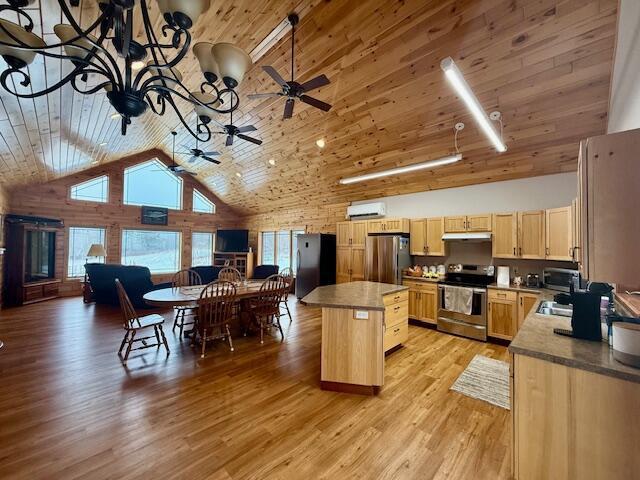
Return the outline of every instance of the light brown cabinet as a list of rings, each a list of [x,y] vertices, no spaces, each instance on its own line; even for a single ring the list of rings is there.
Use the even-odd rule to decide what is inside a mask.
[[[445,242],[441,239],[444,232],[444,220],[441,216],[434,218],[410,220],[410,254],[412,255],[445,256]]]
[[[546,219],[544,210],[518,212],[518,257],[525,259],[545,259],[546,230],[545,229]]]
[[[336,250],[336,283],[364,280],[365,246],[368,229],[368,221],[354,221],[352,222],[339,222],[336,229],[337,235],[336,241],[337,245]]]
[[[407,291],[397,293],[384,296],[383,301],[385,305],[384,324],[385,329],[383,343],[385,352],[406,342],[408,338],[408,322],[409,300],[409,295]]]
[[[368,231],[368,221],[347,221],[345,222],[338,222],[336,230],[337,233],[336,238],[336,244],[338,247],[343,246],[359,246],[364,247]]]
[[[446,233],[482,232],[490,232],[492,229],[492,214],[483,214],[481,215],[455,216],[444,217],[444,229]]]
[[[525,319],[532,309],[536,307],[541,297],[538,294],[525,292],[518,292],[518,317],[516,333],[520,329]]]
[[[402,284],[409,287],[409,306],[408,315],[411,319],[435,325],[437,322],[438,298],[437,284],[416,280],[405,280]]]
[[[488,336],[507,340],[511,340],[517,331],[517,293],[512,291],[490,289],[488,292]]]
[[[572,261],[574,248],[572,233],[573,235],[572,206],[568,207],[556,208],[546,210],[546,259],[551,260]]]
[[[377,219],[368,221],[368,233],[410,233],[410,223],[409,219],[403,218],[392,218],[388,219]]]
[[[492,256],[495,258],[517,258],[518,238],[518,216],[516,212],[509,213],[493,214],[493,221]]]

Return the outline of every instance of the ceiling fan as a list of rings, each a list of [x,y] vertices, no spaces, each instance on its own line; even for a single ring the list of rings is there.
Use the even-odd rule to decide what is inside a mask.
[[[206,152],[198,148],[198,140],[196,137],[196,144],[195,148],[191,148],[188,146],[183,144],[182,147],[186,149],[186,152],[178,152],[179,154],[188,155],[192,155],[187,162],[192,163],[199,159],[216,164],[220,164],[220,161],[211,157],[215,156],[219,156],[221,152],[213,151]]]
[[[257,131],[256,127],[252,125],[247,125],[239,127],[233,125],[233,111],[230,114],[230,124],[224,125],[217,121],[215,122],[224,130],[220,132],[211,132],[215,133],[227,135],[225,146],[232,146],[234,142],[234,137],[259,145],[263,143],[262,141],[243,134],[248,132]]]
[[[330,83],[329,79],[323,74],[316,77],[302,84],[295,81],[294,61],[295,57],[294,41],[295,37],[295,28],[299,21],[298,15],[294,14],[289,14],[288,19],[292,26],[291,47],[291,81],[285,81],[281,75],[271,66],[262,66],[263,70],[279,85],[282,87],[282,91],[275,93],[265,93],[249,94],[248,97],[253,99],[275,97],[288,97],[285,103],[283,119],[292,118],[296,98],[303,102],[326,112],[331,109],[331,105],[309,96],[305,94],[310,91],[326,85]]]
[[[197,173],[186,170],[185,168],[175,163],[175,141],[177,133],[174,131],[172,131],[171,134],[173,138],[172,157],[172,164],[165,167],[169,170],[169,171],[177,175],[187,174],[193,176],[197,176]]]

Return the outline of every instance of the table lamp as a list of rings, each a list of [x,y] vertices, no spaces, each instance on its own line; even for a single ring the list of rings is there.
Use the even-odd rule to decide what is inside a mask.
[[[101,257],[104,258],[107,256],[104,246],[101,244],[92,244],[87,254],[87,264],[88,262],[90,257],[99,258]]]

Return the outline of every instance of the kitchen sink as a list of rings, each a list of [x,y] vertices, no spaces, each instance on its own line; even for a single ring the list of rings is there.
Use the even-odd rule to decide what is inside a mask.
[[[562,305],[556,302],[552,301],[541,301],[537,309],[536,313],[544,315],[554,315],[566,317],[572,317],[572,305]]]

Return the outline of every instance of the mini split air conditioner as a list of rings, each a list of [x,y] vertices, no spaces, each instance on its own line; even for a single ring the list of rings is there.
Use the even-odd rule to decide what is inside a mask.
[[[347,209],[346,218],[351,220],[356,219],[371,218],[375,218],[384,216],[386,211],[384,202],[373,202],[375,203],[362,204],[349,206]]]

